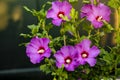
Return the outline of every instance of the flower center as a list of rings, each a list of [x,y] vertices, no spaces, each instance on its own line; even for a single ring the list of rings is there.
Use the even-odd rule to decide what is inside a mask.
[[[73,60],[69,57],[68,56],[65,60],[66,65],[67,64],[70,64],[72,61]]]
[[[81,55],[83,59],[84,58],[87,58],[88,56],[88,52],[84,51],[83,51]]]
[[[41,46],[38,50],[39,55],[40,54],[43,54],[45,51],[46,50],[42,47]]]
[[[58,18],[60,19],[65,15],[64,12],[60,11],[57,15]]]
[[[103,17],[101,16],[97,16],[96,19],[99,23],[100,22],[103,20]]]

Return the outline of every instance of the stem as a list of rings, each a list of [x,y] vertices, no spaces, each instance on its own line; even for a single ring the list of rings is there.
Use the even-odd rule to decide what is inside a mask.
[[[49,36],[45,28],[45,22],[44,20],[42,24],[43,30],[44,31],[46,31],[46,37],[49,38]]]
[[[115,80],[116,80],[117,74],[117,68],[118,62],[120,55],[119,57],[116,53],[115,65]]]
[[[63,37],[64,41],[63,39],[64,43],[64,46],[66,46],[66,36],[67,35],[63,34]],[[63,22],[62,24],[62,28],[64,28]]]
[[[77,32],[78,40],[80,39],[80,35],[78,30]]]
[[[64,46],[66,46],[66,37],[67,36],[63,35],[64,41]]]
[[[115,61],[115,80],[116,80],[117,72],[117,58]],[[117,57],[117,56],[116,55],[116,57]]]
[[[76,35],[74,35],[78,42],[79,42],[80,38],[79,28],[78,30],[77,28],[79,24],[76,24],[75,27],[75,31],[74,29],[75,34]]]
[[[88,38],[92,37],[91,36],[91,31],[92,31],[91,29],[88,33]],[[92,24],[89,26],[92,27]]]
[[[47,60],[48,62],[51,66],[54,72],[55,70],[54,65],[52,63],[49,59]]]

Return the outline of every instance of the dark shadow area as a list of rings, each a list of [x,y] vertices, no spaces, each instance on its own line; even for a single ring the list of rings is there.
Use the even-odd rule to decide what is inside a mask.
[[[4,6],[4,8],[2,11],[0,8],[0,18],[1,16],[0,21],[0,52],[1,56],[0,61],[1,65],[0,63],[0,70],[9,69],[17,68],[21,68],[34,67],[29,61],[27,57],[26,56],[25,51],[25,47],[23,46],[18,46],[21,42],[25,42],[25,40],[19,36],[20,32],[25,33],[27,32],[27,25],[29,25],[37,22],[36,18],[34,17],[30,14],[26,13],[24,9],[23,10],[22,5],[26,5],[26,6],[28,5],[34,8],[36,8],[36,6],[35,1],[31,2],[28,0],[23,1],[23,0],[20,3],[20,0],[16,1],[16,0],[11,1],[7,0],[3,1],[1,0],[0,2],[2,9]],[[29,1],[27,2],[24,1]],[[24,3],[29,3],[27,4]]]
[[[14,69],[8,70],[4,70],[0,72],[0,79],[3,80],[10,80],[8,79],[12,80],[10,79],[15,80],[52,80],[50,75],[46,75],[42,72],[40,72],[39,68],[28,68],[24,69],[25,68],[21,69]]]
[[[26,55],[25,51],[25,47],[23,46],[18,46],[19,44],[23,42],[27,42],[28,40],[21,37],[20,36],[19,34],[22,33],[27,33],[30,31],[27,29],[27,25],[36,24],[37,24],[37,18],[32,16],[32,14],[28,12],[23,9],[23,6],[26,6],[30,8],[31,9],[36,9],[36,10],[40,9],[40,7],[45,0],[41,0],[43,1],[41,4],[40,0],[0,0],[0,57],[1,55],[0,62],[0,80],[10,80],[8,79],[17,80],[50,80],[50,76],[48,74],[46,78],[46,75],[44,73],[40,72],[39,68],[38,68],[40,64],[35,65],[31,63],[29,59]]]

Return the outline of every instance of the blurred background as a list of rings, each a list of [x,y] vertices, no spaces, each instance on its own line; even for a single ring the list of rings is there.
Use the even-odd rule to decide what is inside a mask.
[[[51,80],[49,75],[45,76],[45,74],[39,71],[39,65],[34,65],[30,62],[28,57],[26,55],[25,51],[25,47],[23,46],[17,46],[22,42],[26,42],[26,40],[20,37],[19,34],[22,33],[28,33],[27,25],[36,24],[37,24],[37,18],[32,16],[33,15],[23,9],[23,6],[27,6],[28,8],[33,9],[39,10],[42,4],[43,4],[48,0],[0,0],[0,80],[14,79],[17,80]],[[82,5],[81,0],[79,0],[79,3],[75,6],[78,11],[80,11],[81,3]],[[111,22],[114,24],[114,17]],[[106,42],[105,38],[104,37],[104,42]],[[112,41],[112,38],[111,37],[111,41],[107,41],[110,42]],[[111,44],[111,45],[113,44],[109,43],[107,44]],[[107,34],[105,37],[108,36]],[[112,15],[114,15],[113,13]]]
[[[49,80],[49,76],[48,78],[45,78],[45,75],[39,71],[39,67],[38,65],[34,65],[30,62],[28,57],[26,55],[25,51],[25,47],[23,46],[17,46],[22,42],[26,42],[26,40],[20,37],[19,34],[22,33],[26,33],[28,32],[27,25],[36,24],[37,22],[37,18],[33,17],[32,14],[31,14],[23,9],[23,6],[26,6],[30,8],[31,9],[36,9],[36,10],[40,9],[40,6],[47,0],[43,0],[40,2],[41,0],[0,0],[0,80],[14,79],[17,80],[40,80],[41,77],[42,79],[43,80]]]

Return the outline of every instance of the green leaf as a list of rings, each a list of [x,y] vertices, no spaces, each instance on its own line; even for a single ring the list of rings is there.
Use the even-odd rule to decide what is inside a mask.
[[[29,34],[26,34],[22,33],[19,35],[25,38],[30,38],[33,37]]]
[[[46,64],[42,64],[44,65],[40,65],[40,70],[46,73],[47,74],[51,72],[51,71],[48,65]]]
[[[74,19],[78,19],[78,11],[76,11],[73,7],[71,10],[70,17],[71,15],[71,19],[76,20]]]
[[[100,51],[100,55],[104,55],[109,54],[106,50],[105,52],[105,49],[102,48]]]
[[[57,37],[53,39],[52,40],[49,45],[52,49],[53,47],[53,52],[56,52],[55,48],[56,49],[57,48],[58,49],[62,46],[61,42],[63,41],[63,37]]]
[[[65,80],[68,79],[68,75],[67,72],[63,71],[65,72],[62,72],[62,76],[64,76]]]
[[[105,54],[103,58],[104,62],[105,60],[107,64],[112,64],[114,60],[114,54],[108,53],[109,54]]]
[[[90,3],[90,0],[83,0],[83,3],[87,4]]]
[[[120,62],[120,55],[116,56],[118,57],[117,59],[118,65]]]
[[[103,31],[107,33],[109,33],[113,31],[114,29],[108,22],[104,21],[103,21],[105,25],[101,28],[102,30]]]
[[[37,33],[39,30],[39,26],[37,25],[32,24],[34,25],[28,25],[28,27],[31,31],[31,32],[33,35]]]
[[[64,25],[64,28],[60,29],[63,31],[61,33],[69,32],[70,33],[73,35],[75,35],[76,28],[74,27],[75,26],[69,23],[68,23]]]
[[[85,36],[81,36],[80,39],[81,42],[83,39],[87,39],[87,37]]]
[[[69,2],[78,2],[78,0],[69,0]]]
[[[86,74],[88,74],[90,73],[90,69],[88,67],[86,70],[85,68]]]
[[[104,78],[100,80],[114,80],[112,78],[108,77],[102,77]]]
[[[24,9],[27,11],[32,13],[32,9],[31,11],[27,6],[24,6]]]
[[[29,12],[33,14],[32,15],[37,17],[40,22],[40,19],[45,19],[46,17],[46,12],[44,8],[45,8],[46,4],[44,5],[43,5],[41,10],[39,11],[38,11],[34,9],[30,10],[28,7],[24,6],[24,9]]]
[[[17,46],[25,46],[29,43],[22,43]]]
[[[117,75],[119,78],[120,74],[120,68],[117,68]]]
[[[95,28],[91,27],[93,26],[84,21],[82,24],[83,28],[83,30],[86,30],[84,31],[89,32]]]
[[[106,51],[104,50],[106,49],[101,49],[100,52],[101,50],[100,55],[100,57],[103,57],[101,58],[100,59],[106,62],[106,65],[110,65],[114,63],[114,59],[115,55],[113,53],[109,53]]]
[[[46,31],[48,31],[49,33],[49,31],[53,26],[50,22],[49,24],[45,26]]]
[[[57,80],[54,76],[53,80]]]

